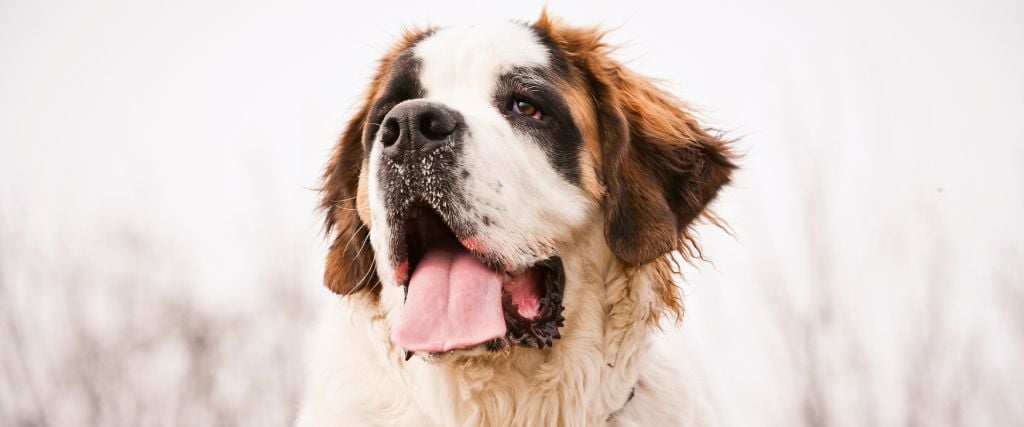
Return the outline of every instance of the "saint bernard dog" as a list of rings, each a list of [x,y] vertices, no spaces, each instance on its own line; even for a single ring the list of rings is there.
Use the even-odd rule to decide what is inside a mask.
[[[321,198],[330,242],[325,271],[325,286],[337,294],[312,344],[307,386],[296,424],[303,426],[697,426],[713,424],[712,412],[687,367],[685,350],[661,354],[652,347],[660,319],[681,317],[684,305],[675,282],[680,260],[701,256],[690,229],[698,219],[717,222],[707,208],[735,168],[728,141],[700,124],[682,101],[613,59],[599,29],[570,27],[542,13],[537,22],[409,30],[380,61],[359,109],[348,123],[327,164]]]

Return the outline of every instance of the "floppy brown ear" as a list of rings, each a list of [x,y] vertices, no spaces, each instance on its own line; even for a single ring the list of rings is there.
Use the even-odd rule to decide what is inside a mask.
[[[594,101],[600,140],[600,170],[606,189],[604,198],[606,238],[612,251],[621,259],[633,265],[646,264],[676,249],[688,253],[689,227],[705,210],[720,188],[728,183],[734,166],[727,142],[705,130],[688,111],[684,103],[658,87],[649,79],[632,72],[608,56],[610,50],[602,40],[604,32],[596,28],[566,27],[543,11],[534,26],[554,41],[579,73],[578,77],[588,84],[590,98]]]
[[[325,231],[330,243],[324,274],[324,283],[331,291],[343,295],[348,295],[363,289],[374,291],[378,282],[373,266],[374,252],[368,241],[369,226],[359,217],[359,181],[364,157],[363,137],[366,120],[370,106],[368,99],[357,113],[349,121],[329,160],[323,178],[321,207],[325,212]]]
[[[633,265],[644,265],[676,249],[682,249],[689,236],[688,229],[716,196],[720,188],[727,184],[734,169],[728,143],[704,129],[677,98],[661,89],[648,79],[631,72],[616,62],[601,55],[597,69],[592,69],[602,135],[602,169],[607,189],[605,200],[605,234],[610,247],[619,258]]]

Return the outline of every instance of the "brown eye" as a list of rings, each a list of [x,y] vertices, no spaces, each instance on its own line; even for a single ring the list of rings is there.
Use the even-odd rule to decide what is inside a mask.
[[[520,114],[525,116],[529,116],[539,120],[542,116],[540,110],[528,102],[521,99],[513,99],[512,105],[512,109],[515,113]]]

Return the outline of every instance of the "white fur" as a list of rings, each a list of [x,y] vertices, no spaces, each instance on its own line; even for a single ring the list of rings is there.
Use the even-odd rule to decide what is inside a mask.
[[[472,137],[463,142],[463,166],[470,173],[465,182],[467,199],[472,210],[467,216],[474,217],[483,245],[500,251],[497,255],[514,265],[529,266],[551,255],[556,240],[568,230],[578,227],[593,204],[579,188],[562,179],[549,162],[542,148],[530,138],[513,130],[508,121],[492,103],[492,97],[499,75],[515,67],[547,64],[548,54],[531,31],[518,24],[508,23],[491,27],[455,27],[441,30],[416,46],[416,55],[421,61],[420,81],[426,93],[425,99],[445,104],[463,114]],[[481,219],[484,215],[493,221],[486,226]]]
[[[668,360],[652,349],[652,327],[648,320],[655,303],[648,270],[628,270],[610,254],[598,227],[580,235],[576,251],[566,247],[566,290],[567,322],[562,337],[548,350],[517,348],[507,355],[459,358],[434,364],[417,357],[405,362],[403,350],[389,343],[386,310],[361,297],[334,302],[327,310],[314,341],[305,399],[297,426],[548,426],[703,426],[712,425],[709,410],[693,378],[680,375],[676,368],[688,364],[684,353]],[[631,388],[636,387],[635,397],[626,403]]]
[[[320,331],[314,340],[306,395],[298,421],[299,426],[409,425],[414,426],[596,426],[707,426],[710,422],[694,382],[678,375],[672,367],[686,361],[664,359],[650,349],[656,300],[653,267],[628,268],[611,253],[604,238],[601,207],[577,187],[560,177],[537,142],[513,129],[490,99],[498,76],[513,66],[543,65],[548,55],[533,33],[521,25],[510,24],[493,27],[458,27],[438,31],[417,45],[414,52],[421,62],[420,79],[428,100],[447,105],[463,114],[471,136],[463,142],[462,165],[469,173],[463,186],[470,210],[464,215],[473,222],[481,243],[511,265],[525,267],[553,255],[562,257],[566,278],[564,299],[566,323],[553,347],[543,349],[514,347],[500,354],[457,353],[433,362],[417,356],[405,362],[404,351],[389,341],[390,327],[402,313],[404,296],[389,262],[376,263],[382,284],[379,304],[362,294],[335,301],[326,311]],[[386,213],[378,181],[368,179],[369,212],[373,224],[385,224]],[[370,242],[379,260],[387,260],[390,249],[387,226],[371,227]],[[383,160],[378,151],[371,151],[367,174],[375,178]],[[626,403],[635,386],[635,398]]]

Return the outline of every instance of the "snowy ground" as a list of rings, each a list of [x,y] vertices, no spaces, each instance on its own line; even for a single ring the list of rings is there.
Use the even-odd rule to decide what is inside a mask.
[[[338,2],[116,1],[0,1],[0,425],[283,425],[292,417],[301,381],[302,339],[327,292],[318,284],[324,252],[313,193],[322,164],[377,56],[404,24],[445,24],[535,18],[541,3],[370,2],[354,8]],[[695,346],[722,416],[731,425],[885,426],[1024,425],[1024,226],[1024,2],[834,2],[790,1],[771,5],[756,1],[652,3],[551,1],[550,11],[575,23],[619,27],[610,37],[635,69],[669,81],[671,90],[702,108],[709,123],[742,136],[743,170],[716,206],[736,232],[734,238],[710,226],[701,230],[704,249],[712,260],[686,272],[688,314],[679,329],[667,327],[669,344]]]

